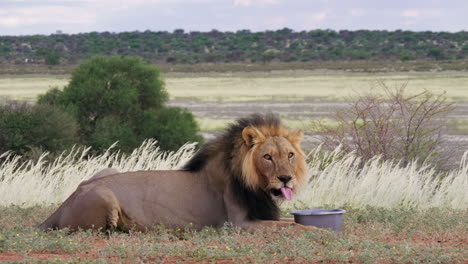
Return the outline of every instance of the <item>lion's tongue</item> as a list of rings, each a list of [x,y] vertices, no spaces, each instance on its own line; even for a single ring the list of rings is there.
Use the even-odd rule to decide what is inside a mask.
[[[292,192],[291,188],[287,188],[283,187],[284,188],[280,188],[280,190],[285,198],[287,200],[291,200],[292,198]]]

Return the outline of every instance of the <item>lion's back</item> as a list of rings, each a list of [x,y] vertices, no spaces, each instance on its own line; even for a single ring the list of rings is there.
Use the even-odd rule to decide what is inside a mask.
[[[207,177],[203,174],[197,174],[184,171],[170,170],[165,171],[138,171],[121,173],[100,178],[91,181],[82,186],[83,190],[91,188],[104,187],[112,191],[116,198],[122,211],[130,218],[145,226],[151,225],[157,223],[162,223],[168,226],[185,226],[190,223],[197,225],[201,227],[208,225],[216,226],[224,223],[227,219],[224,212],[223,205],[223,197],[222,193],[212,187]]]

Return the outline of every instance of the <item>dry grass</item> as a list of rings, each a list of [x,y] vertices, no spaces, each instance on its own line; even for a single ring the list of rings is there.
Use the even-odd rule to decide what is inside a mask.
[[[429,166],[420,168],[414,163],[401,167],[389,161],[383,163],[377,158],[367,161],[361,169],[360,162],[352,153],[345,155],[338,150],[325,155],[318,147],[310,156],[309,162],[311,179],[300,197],[292,204],[284,204],[285,208],[322,206],[326,205],[343,206],[350,205],[354,208],[364,208],[369,205],[387,208],[394,208],[398,207],[424,209],[435,207],[463,210],[468,209],[468,163],[465,155],[458,169],[441,176]],[[125,155],[109,151],[102,155],[85,158],[89,149],[76,149],[58,158],[53,163],[46,163],[42,158],[36,163],[20,163],[17,156],[3,156],[4,161],[0,167],[0,206],[14,205],[23,207],[42,206],[60,203],[73,192],[79,183],[103,168],[112,167],[122,171],[176,169],[186,162],[194,153],[194,145],[186,145],[176,152],[170,153],[161,152],[154,141],[148,141],[129,155]]]
[[[14,100],[20,100],[35,101],[37,96],[38,95],[44,93],[48,90],[53,87],[57,87],[62,88],[69,82],[69,75],[4,75],[0,77],[0,97],[6,98]]]
[[[431,208],[448,208],[462,210],[468,210],[468,193],[464,190],[468,190],[468,152],[464,155],[459,168],[443,175],[439,174],[428,164],[421,167],[415,162],[410,162],[407,166],[401,167],[398,163],[391,161],[381,161],[378,156],[362,164],[360,159],[353,153],[345,154],[338,148],[331,152],[322,152],[319,146],[309,155],[309,162],[311,178],[305,191],[293,203],[285,204],[285,208],[295,208],[316,206],[320,207],[325,205],[338,206],[351,206],[355,208],[364,208],[368,206],[387,208],[395,208],[402,207],[423,210]]]
[[[176,152],[165,153],[159,150],[155,141],[147,141],[128,155],[113,151],[112,146],[104,155],[88,157],[89,149],[74,149],[62,155],[50,163],[45,161],[46,152],[36,163],[31,162],[19,163],[19,156],[12,156],[7,153],[1,156],[4,161],[0,167],[0,205],[6,206],[13,205],[24,207],[40,205],[47,205],[60,203],[73,192],[80,182],[87,179],[102,169],[110,167],[123,171],[150,170],[160,170],[177,168],[186,162],[191,156],[195,148],[194,144],[185,145]]]
[[[340,101],[351,99],[357,93],[362,94],[371,91],[377,81],[385,81],[398,87],[403,83],[409,81],[410,92],[420,92],[424,89],[437,93],[446,91],[448,99],[454,101],[466,101],[468,97],[467,89],[468,77],[467,73],[379,73],[371,74],[349,73],[335,73],[325,74],[321,73],[285,71],[286,72],[260,73],[207,74],[199,76],[189,75],[169,75],[166,79],[167,87],[172,97],[189,97],[212,101],[250,101],[265,100],[272,101],[302,100],[306,98],[313,98],[317,100]]]
[[[468,74],[464,72],[450,72],[434,73],[430,72],[412,73],[362,73],[295,71],[280,71],[278,72],[210,73],[191,74],[187,73],[169,73],[165,75],[166,86],[172,98],[196,98],[208,101],[255,101],[262,100],[285,101],[295,101],[307,98],[316,100],[339,101],[348,100],[357,93],[365,93],[372,89],[376,81],[381,80],[399,86],[408,80],[412,92],[420,92],[423,88],[436,93],[446,91],[448,99],[452,101],[468,101],[467,87],[468,83]],[[0,96],[6,96],[13,99],[34,100],[38,94],[44,93],[52,86],[62,87],[67,84],[69,76],[65,75],[29,75],[7,76],[0,76]]]

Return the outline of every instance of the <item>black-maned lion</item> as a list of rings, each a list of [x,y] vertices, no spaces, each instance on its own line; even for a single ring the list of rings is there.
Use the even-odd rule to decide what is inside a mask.
[[[295,223],[289,219],[280,219],[278,203],[285,199],[289,200],[305,184],[307,168],[304,156],[299,144],[303,136],[302,132],[288,130],[282,126],[279,119],[273,115],[253,115],[247,118],[239,119],[236,124],[230,126],[224,134],[204,145],[188,162],[182,170],[156,171],[142,171],[119,173],[112,171],[103,173],[112,175],[94,177],[80,184],[75,192],[45,221],[40,226],[40,230],[68,228],[72,230],[83,229],[113,229],[128,230],[132,228],[143,231],[159,223],[172,228],[179,228],[189,226],[199,229],[205,226],[219,227],[228,222],[250,231],[272,228],[291,226],[303,229],[313,229]]]

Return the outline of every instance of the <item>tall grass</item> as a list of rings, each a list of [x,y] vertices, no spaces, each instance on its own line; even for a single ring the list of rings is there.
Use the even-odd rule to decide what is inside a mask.
[[[464,210],[468,208],[468,159],[468,151],[464,155],[458,169],[446,173],[440,174],[428,164],[421,166],[415,161],[403,167],[398,163],[391,161],[383,161],[376,157],[362,164],[360,159],[353,154],[343,154],[339,147],[333,151],[324,154],[319,147],[309,154],[309,162],[311,178],[308,185],[295,202],[286,204],[285,207],[304,207],[330,205],[340,206],[345,205],[360,208],[367,206],[373,206],[389,208],[402,207],[418,209],[424,209],[436,207],[443,208],[459,209]]]
[[[26,207],[37,205],[49,205],[63,202],[76,188],[80,182],[89,178],[97,172],[105,168],[111,167],[123,171],[150,170],[165,170],[177,168],[184,164],[193,154],[195,150],[195,144],[186,144],[177,151],[168,153],[160,150],[155,141],[150,140],[145,142],[138,148],[128,155],[113,151],[116,146],[112,146],[102,155],[88,157],[89,148],[76,148],[60,156],[51,163],[45,161],[47,153],[43,154],[37,162],[20,163],[20,157],[7,154],[1,156],[5,160],[0,166],[0,206],[15,205]]]
[[[360,160],[352,154],[343,154],[339,148],[332,152],[324,153],[319,147],[309,154],[310,180],[308,184],[294,202],[283,204],[284,208],[312,207],[330,205],[339,206],[348,205],[359,209],[368,205],[387,208],[408,207],[419,209],[437,207],[468,210],[468,154],[464,155],[459,168],[443,175],[438,175],[436,171],[428,165],[421,167],[415,163],[411,163],[404,167],[389,161],[384,162],[375,157],[362,165]],[[167,153],[160,151],[155,141],[147,141],[129,155],[113,152],[112,148],[102,155],[87,157],[89,149],[75,149],[61,156],[51,163],[45,161],[46,153],[36,162],[21,163],[19,157],[6,154],[2,156],[3,162],[0,167],[0,206],[16,205],[23,207],[38,205],[47,205],[60,203],[73,192],[80,182],[87,179],[97,172],[110,166],[121,171],[177,169],[191,157],[196,149],[194,144],[185,145],[176,152]]]

